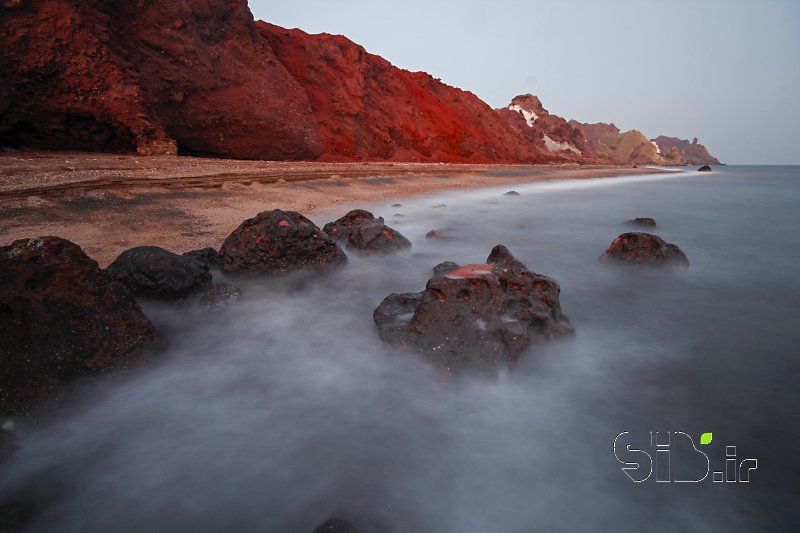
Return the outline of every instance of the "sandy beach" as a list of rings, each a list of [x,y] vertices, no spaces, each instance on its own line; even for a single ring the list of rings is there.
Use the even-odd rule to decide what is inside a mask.
[[[227,235],[243,220],[261,211],[278,208],[298,211],[309,216],[337,212],[367,201],[407,197],[443,191],[502,186],[543,180],[592,178],[663,172],[657,169],[610,166],[584,166],[474,165],[407,163],[334,163],[249,161],[166,156],[146,157],[130,155],[84,153],[17,152],[0,154],[0,243],[7,244],[17,239],[37,236],[56,235],[76,242],[104,267],[126,248],[143,245],[158,245],[179,253],[207,246],[218,247]]]

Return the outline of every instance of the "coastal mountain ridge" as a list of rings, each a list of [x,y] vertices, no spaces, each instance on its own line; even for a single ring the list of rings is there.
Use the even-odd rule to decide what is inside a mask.
[[[549,114],[534,95],[517,96],[509,107],[495,110],[472,93],[445,84],[426,73],[402,70],[343,36],[307,33],[254,20],[245,0],[177,0],[172,2],[103,0],[9,0],[0,4],[0,148],[134,152],[141,154],[184,154],[247,159],[345,161],[408,161],[464,163],[625,163],[682,164],[717,163],[700,144],[663,136],[650,141],[637,132],[620,133],[613,125],[585,125]]]

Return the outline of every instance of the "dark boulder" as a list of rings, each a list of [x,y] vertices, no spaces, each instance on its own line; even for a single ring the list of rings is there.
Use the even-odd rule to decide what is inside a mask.
[[[642,266],[689,266],[689,261],[685,254],[677,245],[666,242],[656,235],[638,232],[630,232],[619,235],[599,259],[603,261],[613,261]]]
[[[224,282],[210,286],[201,296],[199,302],[201,306],[212,309],[217,309],[231,304],[239,300],[241,296],[241,290],[235,286]]]
[[[354,249],[361,252],[375,254],[384,253],[388,253],[408,248],[412,246],[410,241],[397,231],[381,223],[372,223],[370,224],[364,224],[354,227],[349,233],[347,240],[347,245],[348,249]]]
[[[222,270],[229,273],[241,274],[282,273],[308,268],[321,269],[335,267],[346,263],[346,256],[340,247],[330,238],[324,235],[314,223],[299,213],[291,211],[273,210],[260,213],[253,218],[244,221],[226,238],[220,250]]]
[[[124,251],[106,270],[106,274],[110,279],[124,283],[135,295],[159,299],[174,299],[183,298],[210,282],[212,277],[207,264],[191,257],[178,255],[156,246],[141,246]]]
[[[334,239],[347,242],[347,248],[366,253],[387,253],[411,247],[411,242],[396,230],[385,225],[382,217],[376,217],[368,211],[358,209],[352,210],[342,217],[324,226],[324,231]]]
[[[628,221],[628,224],[640,226],[651,227],[655,227],[656,223],[655,219],[646,217],[639,218],[635,218]]]
[[[218,251],[210,247],[190,251],[182,254],[185,257],[189,257],[197,260],[207,265],[219,267],[221,263],[221,259]]]
[[[374,318],[381,339],[399,348],[419,353],[439,366],[452,371],[472,369],[493,372],[499,368],[514,363],[531,343],[571,334],[573,330],[560,308],[559,299],[560,288],[557,281],[530,271],[503,246],[499,245],[493,249],[485,264],[468,264],[429,279],[425,291],[418,293],[391,294],[375,309]]]
[[[343,520],[336,518],[331,518],[313,530],[313,533],[359,533],[359,530],[357,529],[351,524]]]
[[[516,191],[512,190],[507,192],[502,196],[510,196],[514,197],[519,196],[521,195]]]
[[[17,241],[0,249],[0,393],[0,412],[23,413],[52,397],[55,392],[68,383],[82,376],[125,366],[146,352],[141,349],[155,339],[156,335],[152,324],[141,310],[127,287],[104,276],[97,263],[91,259],[75,243],[55,237],[44,237]]]
[[[335,240],[346,241],[352,229],[363,224],[383,223],[384,219],[375,217],[371,212],[360,209],[356,209],[350,211],[345,215],[334,221],[330,222],[323,227],[323,231]]]
[[[711,172],[712,170],[712,168],[708,165],[702,165],[698,170],[698,172]]]

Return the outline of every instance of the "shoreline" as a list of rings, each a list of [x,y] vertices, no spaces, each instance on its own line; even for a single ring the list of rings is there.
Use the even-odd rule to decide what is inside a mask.
[[[244,220],[268,209],[294,210],[310,217],[368,202],[425,195],[440,192],[506,186],[541,181],[595,178],[664,173],[668,170],[607,165],[531,165],[411,163],[336,163],[248,161],[172,156],[152,156],[59,152],[18,152],[0,154],[0,245],[6,245],[17,239],[49,235],[66,238],[79,245],[104,268],[125,249],[143,245],[157,245],[177,253],[209,246],[218,248],[227,235]]]

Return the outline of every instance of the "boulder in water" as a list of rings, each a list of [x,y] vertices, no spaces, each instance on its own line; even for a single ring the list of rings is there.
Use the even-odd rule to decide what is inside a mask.
[[[271,210],[263,212],[243,222],[225,240],[220,250],[222,271],[235,274],[269,274],[284,273],[304,269],[325,269],[339,266],[347,262],[346,256],[337,243],[327,236],[309,219],[294,211]]]
[[[141,246],[124,251],[106,270],[106,274],[110,279],[124,283],[136,295],[159,299],[182,299],[210,282],[212,277],[208,265],[192,257],[178,255],[156,246]]]
[[[347,241],[347,248],[366,253],[388,253],[411,247],[411,242],[399,232],[390,227],[385,225],[382,217],[375,217],[371,212],[359,209],[348,212],[342,217],[323,226],[325,232],[336,240]]]
[[[655,227],[656,223],[655,219],[647,217],[641,217],[639,218],[635,218],[628,221],[628,224],[647,227]]]
[[[127,287],[106,277],[95,261],[91,259],[75,243],[56,237],[43,237],[16,241],[0,249],[0,338],[0,412],[21,414],[52,398],[56,392],[67,384],[83,376],[125,366],[145,354],[143,348],[156,339],[154,327],[142,311]]]
[[[374,311],[374,320],[382,340],[401,349],[417,352],[436,364],[450,371],[473,370],[494,372],[500,367],[513,364],[531,343],[572,334],[573,330],[560,307],[559,299],[560,287],[555,280],[530,271],[503,246],[498,244],[492,251],[486,263],[464,265],[453,270],[441,268],[439,274],[429,280],[425,290],[419,293],[390,294]]]
[[[611,261],[625,263],[640,266],[672,266],[685,267],[689,265],[688,259],[682,250],[677,245],[668,243],[656,235],[638,232],[629,232],[618,236],[599,259],[603,261]]]
[[[702,165],[698,170],[698,172],[711,172],[712,170],[712,168],[708,165]]]

